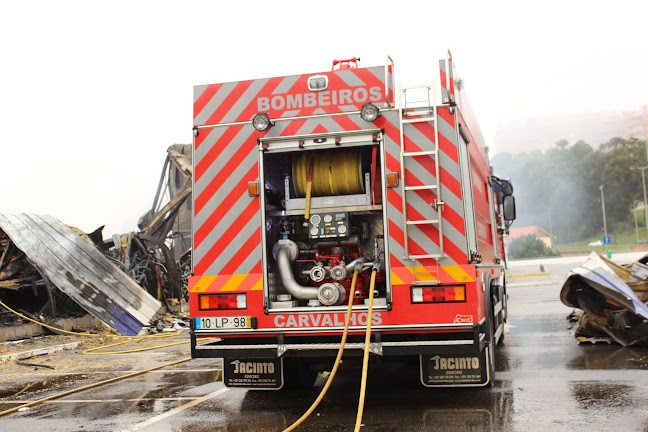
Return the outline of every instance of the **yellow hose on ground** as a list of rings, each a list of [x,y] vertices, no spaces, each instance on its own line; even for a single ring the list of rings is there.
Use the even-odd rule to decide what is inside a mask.
[[[129,350],[120,351],[104,352],[93,352],[98,350],[108,348],[125,344],[130,342],[130,340],[125,341],[116,343],[88,349],[82,352],[82,354],[87,355],[106,355],[123,354],[157,349],[172,346],[191,343],[189,340],[150,347],[144,348],[140,348]]]
[[[318,397],[307,411],[296,421],[290,426],[283,431],[285,432],[289,432],[295,429],[309,417],[319,404],[327,392],[335,376],[340,363],[341,358],[343,354],[348,332],[354,297],[354,292],[359,271],[358,271],[357,267],[354,271],[352,281],[349,297],[348,307],[345,319],[345,324],[340,346],[334,365],[328,378],[323,388]]]
[[[10,312],[26,320],[42,326],[51,330],[62,333],[72,335],[94,337],[103,337],[126,338],[133,339],[156,338],[163,338],[167,337],[176,336],[180,334],[180,332],[173,332],[161,334],[138,336],[109,335],[104,334],[92,333],[82,333],[69,331],[51,326],[28,317],[14,310],[5,304],[0,300],[0,305]]]
[[[373,307],[374,291],[377,268],[373,268],[370,282],[368,311],[363,362],[362,375],[359,401],[356,422],[354,432],[358,432],[362,424],[366,388],[366,384],[368,367],[369,351],[371,335],[372,309]]]
[[[19,406],[0,412],[0,417],[17,411],[24,408],[72,394],[81,391],[97,387],[101,385],[132,377],[155,370],[159,369],[191,360],[191,358],[186,358],[162,365],[139,371],[122,376],[113,378],[71,390],[35,401],[29,402]]]

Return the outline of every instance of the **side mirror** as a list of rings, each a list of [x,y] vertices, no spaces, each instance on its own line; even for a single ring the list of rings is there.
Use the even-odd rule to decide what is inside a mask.
[[[504,196],[511,196],[513,193],[513,187],[511,183],[509,182],[507,182],[502,184],[502,192]]]
[[[515,199],[512,195],[508,195],[503,197],[503,214],[504,220],[509,221],[513,221],[516,217]]]

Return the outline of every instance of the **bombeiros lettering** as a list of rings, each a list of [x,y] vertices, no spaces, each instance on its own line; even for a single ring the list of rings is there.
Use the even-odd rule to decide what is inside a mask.
[[[261,97],[257,98],[258,112],[265,112],[271,110],[279,111],[286,110],[295,110],[304,108],[321,107],[328,106],[362,104],[366,102],[378,102],[382,99],[383,95],[380,87],[375,86],[369,88],[361,87],[357,87],[353,89],[329,90],[318,92],[312,92],[296,94],[288,94],[276,95],[269,97]]]

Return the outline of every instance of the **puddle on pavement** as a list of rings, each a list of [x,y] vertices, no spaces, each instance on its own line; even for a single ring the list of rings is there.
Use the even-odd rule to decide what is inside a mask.
[[[166,373],[157,373],[153,372],[84,391],[82,396],[70,396],[76,399],[93,399],[94,394],[101,393],[101,399],[124,399],[177,397],[180,392],[193,390],[203,385],[216,382],[221,380],[221,374],[219,370],[210,370],[206,371],[177,371]],[[0,389],[0,398],[5,401],[29,400],[44,397],[49,391],[53,394],[77,388],[114,377],[111,373],[104,376],[94,375],[90,376],[81,374],[71,374],[51,377],[36,381],[10,385]],[[142,393],[139,389],[144,387],[155,389]],[[146,386],[138,385],[143,381],[147,382]],[[150,382],[157,383],[157,386],[151,386]],[[202,390],[198,390],[198,395],[203,395]]]
[[[205,371],[191,371],[153,372],[116,382],[106,386],[102,386],[83,393],[83,398],[92,399],[96,398],[101,399],[153,399],[183,397],[198,397],[205,394],[205,389],[201,387],[218,382],[222,379],[220,370],[209,370]]]
[[[511,429],[514,414],[513,393],[510,381],[496,381],[493,389],[430,389],[405,385],[397,386],[392,381],[381,386],[369,386],[367,390],[370,395],[366,401],[364,422],[367,430],[386,431],[402,430],[403,425],[419,424],[422,430],[452,430],[507,431]],[[313,389],[275,392],[249,391],[242,393],[236,391],[224,398],[207,402],[202,410],[223,415],[218,418],[197,417],[189,424],[183,425],[183,432],[206,432],[215,430],[240,431],[254,431],[283,430],[300,417],[320,392],[324,380],[319,379]],[[337,379],[322,402],[301,428],[310,431],[348,430],[353,429],[357,407],[358,380],[354,376]]]
[[[631,369],[648,370],[648,350],[644,349],[630,348],[626,348],[616,345],[590,344],[583,344],[579,346],[581,355],[573,358],[568,364],[566,368],[575,370],[592,369],[610,370]]]
[[[220,385],[221,375],[220,370],[209,370],[205,371],[176,371],[165,373],[157,373],[153,372],[69,395],[58,401],[62,402],[66,399],[85,400],[89,403],[59,403],[40,405],[38,409],[25,415],[61,419],[70,418],[83,418],[91,421],[130,414],[137,416],[141,413],[162,413],[185,404],[191,399],[216,390]],[[55,377],[47,380],[2,389],[3,401],[33,400],[108,379],[109,375],[99,378],[95,374],[90,377],[76,374]],[[95,400],[106,401],[105,403],[94,403]],[[7,409],[16,405],[6,405]]]
[[[589,410],[594,409],[599,410],[611,408],[633,407],[635,401],[633,397],[634,390],[634,386],[623,384],[607,383],[596,381],[590,382],[570,382],[571,395],[581,409]]]
[[[518,356],[514,356],[509,352],[503,349],[497,349],[496,352],[495,364],[496,368],[496,372],[512,371],[520,368],[522,364],[522,358]]]
[[[70,389],[74,384],[85,383],[87,376],[78,374],[70,374],[68,375],[62,375],[49,378],[16,384],[12,383],[11,385],[0,388],[0,398],[4,400],[21,400],[33,398],[35,394],[47,391],[54,390],[62,391]]]

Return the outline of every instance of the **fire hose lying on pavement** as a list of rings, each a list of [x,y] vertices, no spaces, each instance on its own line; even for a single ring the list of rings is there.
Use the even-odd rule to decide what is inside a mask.
[[[593,252],[585,263],[573,269],[564,283],[559,297],[565,305],[583,310],[575,334],[579,342],[603,340],[617,343],[623,346],[648,346],[648,265],[648,255],[627,267],[620,266],[594,252]]]

